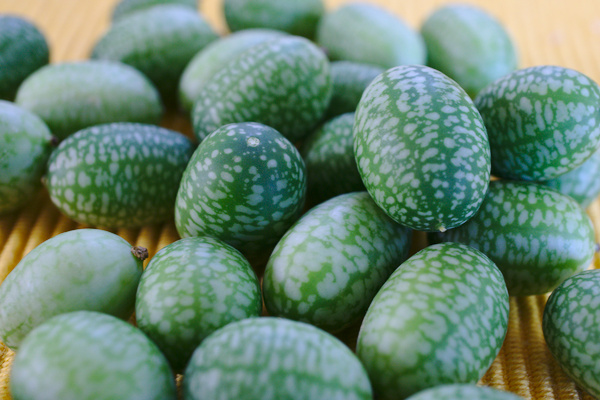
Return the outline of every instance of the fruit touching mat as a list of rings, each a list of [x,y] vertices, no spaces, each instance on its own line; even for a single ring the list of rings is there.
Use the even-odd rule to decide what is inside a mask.
[[[600,3],[595,0],[580,0],[573,2],[558,0],[478,0],[468,2],[478,4],[500,19],[511,33],[518,46],[520,55],[520,67],[545,64],[552,64],[576,69],[600,83],[600,54],[597,50],[600,39]],[[589,399],[560,369],[548,351],[541,330],[542,312],[547,296],[535,296],[522,298],[512,298],[508,334],[501,352],[482,381],[486,385],[511,391],[529,399]],[[36,23],[46,36],[50,44],[52,62],[79,60],[87,58],[93,45],[107,27],[114,0],[81,1],[77,0],[0,0],[0,12],[22,15]],[[63,216],[50,202],[46,193],[42,191],[20,212],[0,217],[0,283],[23,256],[43,241],[62,232],[83,227]],[[114,231],[133,244],[147,247],[151,256],[164,246],[179,238],[172,222],[161,225]],[[412,27],[418,27],[429,12],[447,1],[435,0],[373,0],[372,3],[381,5],[403,17]],[[8,379],[13,353],[0,343],[0,400],[9,399]],[[226,31],[220,10],[221,0],[203,0],[201,10],[221,33]],[[163,125],[190,135],[190,127],[184,116],[170,115],[165,118]],[[588,210],[597,230],[600,229],[600,201],[596,201]],[[328,0],[328,9],[335,8],[346,0]]]

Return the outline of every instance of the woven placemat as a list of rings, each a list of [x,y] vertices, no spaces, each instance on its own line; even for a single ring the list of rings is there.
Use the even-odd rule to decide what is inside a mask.
[[[479,0],[469,2],[483,7],[504,23],[516,42],[520,53],[521,67],[544,64],[554,64],[579,70],[600,83],[600,3],[596,0],[580,0],[569,2],[562,0]],[[545,344],[541,329],[542,310],[548,296],[533,296],[522,298],[512,298],[508,333],[502,350],[481,383],[513,392],[529,399],[592,399],[579,390],[554,361]],[[13,13],[29,18],[44,32],[50,44],[52,62],[88,59],[91,48],[107,27],[115,0],[0,0],[0,13]],[[42,190],[25,209],[18,213],[0,217],[0,283],[25,254],[47,239],[64,231],[84,227],[63,216],[50,202],[46,193]],[[171,220],[165,224],[137,229],[123,229],[113,231],[131,243],[149,248],[150,257],[163,247],[179,238]],[[435,0],[370,0],[399,15],[416,29],[432,10],[449,1]],[[9,400],[8,377],[14,353],[0,343],[0,400]],[[201,11],[219,32],[226,32],[221,10],[221,0],[203,0]],[[163,125],[187,134],[191,133],[189,122],[181,115],[166,115]],[[598,232],[600,226],[600,202],[596,201],[588,210]],[[332,9],[348,1],[342,0],[328,0],[327,7]],[[595,265],[600,265],[596,258]]]

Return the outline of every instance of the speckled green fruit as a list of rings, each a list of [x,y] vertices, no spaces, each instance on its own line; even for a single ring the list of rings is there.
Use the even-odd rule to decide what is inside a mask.
[[[424,64],[426,60],[426,47],[421,35],[408,26],[405,22],[387,10],[376,5],[355,3],[344,5],[335,10],[324,15],[319,25],[316,40],[319,45],[325,48],[331,60],[344,60],[377,65],[386,69],[400,65],[415,64]]]
[[[30,22],[18,16],[6,15],[0,15],[0,100],[13,100],[20,84],[32,73],[41,67],[49,63],[49,49],[43,34]]]
[[[19,90],[15,101],[18,105],[35,113],[43,120],[54,135],[62,139],[83,128],[104,123],[117,122],[134,122],[158,124],[163,111],[158,92],[146,77],[132,67],[120,63],[104,61],[86,61],[82,62],[55,64],[46,66],[37,71],[24,81]]]
[[[524,400],[521,396],[516,395],[512,393],[483,386],[477,386],[473,384],[451,384],[447,385],[442,385],[422,391],[408,398],[407,400]]]
[[[198,6],[198,0],[120,0],[113,9],[112,20],[114,21],[137,12],[149,9],[155,6],[166,4],[176,4],[185,6],[193,10],[197,10]]]
[[[260,260],[266,260],[271,250],[286,231],[300,216],[305,201],[306,185],[306,174],[304,162],[295,147],[277,131],[264,125],[254,123],[228,124],[214,132],[200,144],[185,170],[177,196],[175,212],[175,222],[177,230],[182,237],[210,235],[222,240],[239,250],[254,264]]]
[[[349,61],[337,61],[331,63],[332,91],[332,97],[326,115],[327,119],[346,113],[355,111],[364,91],[371,82],[380,74],[384,72],[384,69],[377,66]]]
[[[427,231],[442,231],[461,225],[475,214],[484,199],[490,179],[490,150],[485,128],[480,115],[466,92],[453,81],[434,69],[423,66],[402,66],[393,68],[378,76],[367,88],[356,111],[354,130],[354,149],[359,171],[366,188],[379,206],[398,222],[416,230]]]
[[[585,75],[570,69],[554,66],[536,66],[516,71],[494,82],[481,91],[475,99],[475,103],[483,118],[488,133],[492,157],[492,174],[501,177],[519,180],[542,181],[552,179],[579,166],[600,147],[600,87]]]
[[[355,192],[336,197],[313,208],[291,227],[276,246],[266,266],[263,282],[265,304],[269,314],[309,323],[330,332],[340,331],[360,320],[364,315],[372,299],[391,274],[408,256],[411,239],[411,231],[393,221],[377,206],[366,192]]]
[[[182,239],[160,250],[152,259],[143,273],[137,293],[135,310],[137,326],[157,344],[175,371],[183,371],[193,352],[207,335],[232,322],[247,318],[260,316],[262,309],[262,298],[258,279],[247,260],[234,248],[216,239],[208,237],[196,237]]]
[[[513,71],[517,68],[518,59],[516,49],[508,33],[499,21],[483,9],[472,5],[462,4],[450,4],[437,9],[427,18],[421,28],[421,32],[427,47],[427,65],[440,71],[454,80],[465,89],[471,97],[475,97],[479,91],[489,84]]]
[[[157,347],[143,333],[133,326],[114,317],[96,312],[78,311],[57,316],[52,318],[32,331],[24,341],[14,360],[10,377],[10,391],[14,400],[47,400],[51,399],[72,400],[113,400],[117,399],[140,400],[173,400],[177,399],[175,381],[166,360]]]
[[[40,179],[46,168],[46,164],[53,147],[53,138],[45,123],[34,114],[9,102],[0,100],[0,214],[11,212],[20,208],[29,201],[40,186]]]
[[[115,228],[125,227],[132,228],[162,222],[172,217],[175,201],[181,178],[194,149],[189,139],[180,133],[156,126],[132,123],[116,123],[96,126],[79,131],[62,142],[50,157],[46,179],[46,185],[52,201],[61,211],[74,220],[88,225]]]
[[[235,59],[241,56],[245,51],[258,44],[283,36],[283,32],[265,29],[247,29],[218,39],[208,45],[194,56],[187,65],[181,77],[179,84],[179,99],[180,105],[188,114],[192,109],[194,104],[198,97],[202,87],[209,83],[213,77]]]
[[[600,179],[597,178],[600,176],[600,150],[594,153],[582,164],[578,167],[549,181],[539,182],[561,192],[573,198],[584,208],[588,207],[600,194]]]
[[[213,333],[196,350],[184,374],[183,391],[185,400],[215,399],[230,400],[238,399],[251,400],[372,400],[371,388],[365,370],[356,357],[344,344],[334,337],[308,324],[277,318],[253,318],[231,324]]]
[[[438,240],[464,243],[483,252],[494,261],[503,274],[510,294],[514,296],[522,296],[546,293],[552,290],[566,278],[588,267],[592,260],[595,247],[595,238],[593,225],[588,215],[573,199],[550,188],[532,183],[504,181],[494,181],[490,185],[487,195],[478,213],[461,227],[436,235]]]
[[[396,270],[380,290],[371,304],[360,329],[357,345],[357,354],[368,371],[376,398],[381,400],[404,399],[421,390],[442,384],[457,383],[475,383],[485,374],[500,350],[507,331],[509,304],[508,293],[501,273],[491,260],[482,253],[467,246],[456,243],[444,243],[428,247],[411,257]]]
[[[97,311],[113,315],[125,319],[130,317],[134,309],[136,291],[142,271],[142,262],[145,257],[141,248],[133,248],[122,238],[112,233],[100,230],[88,229],[80,229],[60,234],[42,243],[26,255],[6,278],[0,287],[0,341],[15,350],[27,334],[34,328],[53,316],[72,311],[82,310]]]
[[[323,52],[315,45],[306,39],[298,37],[285,36],[253,47],[222,69],[200,92],[192,114],[195,136],[201,140],[222,126],[230,123],[249,122],[258,122],[272,127],[293,142],[300,140],[310,133],[321,119],[329,103],[331,92],[331,81],[329,63]]]
[[[314,38],[318,24],[325,11],[324,0],[224,0],[223,5],[226,22],[231,31],[239,31],[252,28],[266,28],[278,30],[310,39]]]
[[[365,190],[362,180],[356,165],[353,146],[353,137],[354,113],[348,113],[334,118],[326,123],[314,133],[302,144],[301,153],[306,164],[307,174],[307,199],[310,204],[315,205],[340,194]]]
[[[174,4],[166,4],[152,7],[124,17],[115,22],[96,44],[90,58],[117,61],[130,65],[140,71],[152,81],[159,91],[165,103],[170,105],[176,103],[179,80],[186,66],[196,53],[218,38],[217,34],[197,11],[186,6]]]
[[[544,310],[543,321],[543,330],[544,336],[551,353],[565,372],[582,388],[596,398],[600,398],[600,350],[598,346],[600,338],[600,270],[590,270],[582,272],[567,279],[557,287],[549,298]]]

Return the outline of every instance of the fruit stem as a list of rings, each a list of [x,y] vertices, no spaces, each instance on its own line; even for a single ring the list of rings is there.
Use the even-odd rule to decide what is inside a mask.
[[[131,248],[131,252],[134,256],[142,261],[146,260],[149,256],[148,251],[145,247],[137,246],[135,246]]]

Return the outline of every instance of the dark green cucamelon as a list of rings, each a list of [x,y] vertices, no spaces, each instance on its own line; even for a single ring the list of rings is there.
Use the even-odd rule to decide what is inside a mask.
[[[153,257],[142,275],[136,297],[136,325],[157,344],[175,371],[183,371],[193,352],[203,339],[214,331],[230,323],[241,319],[260,316],[262,309],[261,293],[258,279],[247,260],[234,248],[216,239],[208,237],[196,237],[182,239],[163,248]]]
[[[173,400],[177,399],[175,380],[166,360],[157,347],[139,330],[126,322],[102,313],[86,311],[77,311],[53,317],[32,331],[27,337],[15,357],[10,373],[10,391],[14,399],[107,400],[121,399],[136,400]]]
[[[196,53],[218,38],[217,34],[197,11],[186,6],[174,4],[167,4],[152,7],[148,9],[134,13],[115,22],[96,44],[91,55],[91,59],[97,59],[117,61],[130,65],[140,71],[152,81],[159,91],[165,103],[171,105],[175,103],[177,99],[179,80],[186,66]]]
[[[265,28],[278,30],[310,39],[314,39],[318,23],[325,11],[324,0],[285,1],[277,0],[224,0],[223,5],[225,19],[229,28],[233,32],[254,28]]]
[[[201,140],[222,126],[230,123],[249,122],[259,122],[275,129],[292,142],[298,141],[311,132],[321,119],[329,103],[331,92],[331,81],[329,63],[323,52],[315,45],[306,39],[292,36],[285,36],[253,47],[231,62],[206,85],[200,92],[192,114],[194,129],[197,138]]]
[[[0,99],[0,214],[11,212],[20,208],[33,197],[36,191],[41,185],[41,178],[46,169],[46,164],[53,147],[54,139],[44,122],[36,115],[12,103]]]
[[[144,248],[132,248],[124,239],[110,232],[92,229],[80,229],[60,234],[42,243],[26,255],[9,274],[0,286],[0,341],[15,350],[27,334],[34,328],[53,316],[67,312],[81,310],[98,311],[126,319],[130,317],[134,309],[136,291],[142,272],[142,261],[148,256]]]
[[[223,126],[202,141],[193,155],[183,176],[177,197],[175,212],[175,224],[181,237],[208,235],[218,238],[238,249],[255,265],[261,260],[265,262],[271,250],[286,231],[301,215],[305,199],[306,187],[306,172],[304,162],[295,147],[277,131],[265,125],[254,123],[241,123]]]
[[[287,399],[300,400],[372,400],[371,387],[364,368],[354,354],[338,339],[310,325],[285,319],[272,318],[254,318],[232,323],[212,334],[195,351],[185,372],[183,382],[183,400],[218,399],[271,400]]]
[[[114,21],[134,13],[156,6],[166,4],[174,4],[186,6],[193,10],[197,10],[199,0],[120,0],[113,9],[112,20]]]
[[[461,225],[476,213],[484,198],[490,180],[490,150],[485,128],[480,115],[466,92],[456,83],[438,71],[424,66],[402,66],[393,68],[378,76],[365,91],[356,112],[354,130],[354,147],[358,168],[365,186],[378,205],[395,220],[415,230],[430,231],[442,231]]]
[[[41,67],[49,63],[49,49],[45,37],[39,29],[30,22],[22,17],[10,15],[0,15],[0,100],[6,100],[10,101],[14,100],[16,94],[19,86],[28,76]]]
[[[337,9],[324,15],[319,25],[316,40],[319,45],[325,48],[331,60],[344,60],[377,65],[385,69],[391,68],[399,65],[416,64],[424,64],[426,60],[426,47],[421,35],[408,26],[403,20],[381,7],[371,4],[354,3],[343,5]]]
[[[443,233],[436,234],[435,240],[464,243],[483,252],[494,261],[503,274],[510,294],[514,296],[525,296],[545,293],[552,290],[566,278],[588,267],[592,260],[595,249],[595,238],[593,225],[589,217],[581,207],[571,198],[545,186],[527,182],[495,181],[490,184],[487,195],[478,213],[463,225]]]
[[[187,65],[181,77],[179,84],[179,102],[182,109],[189,113],[192,109],[194,104],[198,97],[202,87],[209,83],[215,75],[228,65],[230,62],[239,57],[247,50],[254,46],[269,40],[280,37],[285,34],[279,31],[264,29],[247,29],[216,40],[197,53]]]
[[[421,28],[421,32],[427,47],[427,65],[440,71],[448,76],[462,86],[471,97],[475,97],[479,91],[489,84],[517,69],[518,58],[515,46],[503,25],[497,19],[480,7],[464,4],[448,4],[437,9],[427,17]]]
[[[381,400],[404,399],[422,390],[443,384],[456,383],[475,383],[481,379],[499,352],[507,332],[509,305],[508,293],[501,273],[491,260],[479,251],[458,243],[442,243],[425,248],[407,260],[394,272],[375,297],[368,310],[361,327],[357,344],[357,354],[368,371],[376,398]]]
[[[447,385],[442,385],[422,391],[408,398],[407,400],[459,400],[463,399],[468,400],[523,400],[523,397],[517,395],[509,392],[483,386],[477,386],[473,384],[449,384]]]
[[[45,122],[53,134],[62,139],[79,130],[95,125],[113,122],[136,122],[152,124],[159,124],[163,110],[158,93],[155,88],[145,76],[133,68],[121,63],[105,61],[85,61],[70,63],[54,64],[43,67],[26,79],[20,87],[15,101],[18,105],[35,113]]]
[[[115,123],[96,126],[79,131],[62,142],[50,157],[46,179],[46,185],[52,201],[61,211],[74,220],[90,225],[113,228],[142,226],[162,222],[172,217],[175,201],[181,178],[194,149],[190,140],[180,133],[156,126],[132,123]]]
[[[474,101],[481,114],[486,126],[490,143],[492,158],[492,173],[497,176],[510,179],[536,181],[549,180],[576,168],[600,148],[600,87],[588,77],[574,70],[556,66],[536,66],[513,72],[489,85],[479,93]]]
[[[377,206],[366,192],[355,192],[333,198],[313,208],[286,232],[275,248],[266,266],[263,282],[265,304],[269,314],[306,322],[330,332],[338,332],[359,321],[363,316],[376,293],[395,269],[407,258],[411,240],[411,231],[393,221]]]

